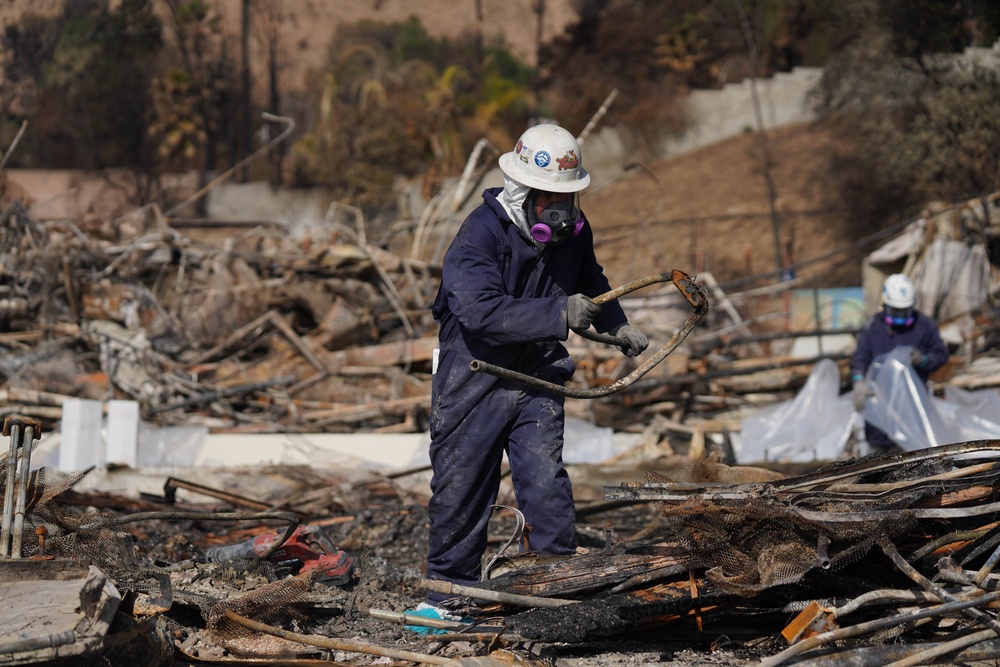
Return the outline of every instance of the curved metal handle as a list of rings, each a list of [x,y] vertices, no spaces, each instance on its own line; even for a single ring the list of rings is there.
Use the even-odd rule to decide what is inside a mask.
[[[692,307],[697,308],[699,300],[705,298],[695,281],[697,277],[691,277],[679,270],[675,269],[668,273],[654,274],[643,277],[592,299],[596,303],[601,305],[636,290],[655,284],[668,281],[673,282]],[[589,329],[571,328],[575,333],[584,338],[592,341],[615,346],[620,348],[629,344],[624,338],[600,333]]]
[[[572,398],[595,398],[605,396],[622,390],[642,377],[658,364],[678,346],[709,310],[709,302],[704,288],[695,282],[696,278],[676,269],[668,273],[646,276],[595,298],[594,302],[602,304],[643,287],[670,280],[694,309],[683,325],[659,351],[630,374],[610,384],[588,390],[569,388],[479,360],[470,361],[470,369],[475,372],[482,372],[537,388],[545,389],[559,395]],[[604,336],[611,339],[619,340],[612,336],[608,336],[594,332],[594,336]]]

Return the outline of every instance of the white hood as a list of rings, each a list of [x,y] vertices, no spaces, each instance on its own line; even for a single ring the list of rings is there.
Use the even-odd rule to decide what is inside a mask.
[[[531,188],[521,184],[504,175],[504,188],[497,199],[511,218],[527,238],[531,238],[530,231],[523,206]]]

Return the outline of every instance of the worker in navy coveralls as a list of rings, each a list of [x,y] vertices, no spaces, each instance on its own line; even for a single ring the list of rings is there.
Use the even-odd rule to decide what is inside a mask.
[[[930,374],[945,364],[949,357],[948,349],[941,338],[935,321],[915,308],[915,289],[911,280],[905,274],[893,274],[884,281],[882,292],[883,310],[874,315],[858,336],[856,349],[851,361],[854,407],[859,414],[864,408],[864,400],[872,392],[865,377],[870,364],[880,356],[902,346],[911,346],[911,364],[918,377],[926,384]],[[866,422],[865,427],[866,440],[875,451],[886,451],[895,447],[889,436],[873,425]]]
[[[478,582],[487,541],[487,524],[498,493],[502,455],[507,452],[517,505],[529,526],[530,551],[545,554],[572,554],[576,552],[575,511],[570,480],[563,465],[564,398],[550,392],[470,370],[470,361],[479,360],[561,385],[573,375],[576,366],[563,345],[570,328],[589,328],[625,339],[623,354],[638,356],[648,345],[647,336],[629,324],[617,300],[600,306],[590,299],[611,289],[595,256],[592,230],[579,208],[579,192],[588,186],[591,176],[582,168],[580,147],[573,135],[558,125],[544,124],[527,129],[512,150],[499,158],[505,186],[484,190],[483,201],[465,220],[444,258],[442,279],[432,312],[440,324],[438,365],[433,376],[430,422],[431,497],[428,507],[430,530],[426,577],[465,585]],[[436,608],[450,596],[429,592],[427,604]]]

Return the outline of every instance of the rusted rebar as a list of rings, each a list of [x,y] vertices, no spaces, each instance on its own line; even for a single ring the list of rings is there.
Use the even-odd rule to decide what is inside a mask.
[[[46,538],[48,534],[48,530],[43,523],[36,528],[36,534],[38,538],[38,554],[29,558],[32,560],[53,560],[55,557],[46,553]]]
[[[562,396],[573,398],[598,398],[618,392],[635,382],[655,367],[679,345],[708,311],[709,306],[705,290],[695,283],[695,279],[678,270],[674,270],[669,273],[651,275],[634,281],[594,298],[593,302],[601,304],[646,286],[670,280],[695,310],[665,346],[630,374],[610,384],[592,389],[580,389],[570,388],[479,360],[470,361],[470,368],[475,372],[483,372],[498,377],[549,391]],[[610,342],[617,345],[625,344],[623,340],[589,331],[586,337],[599,337],[600,342]]]

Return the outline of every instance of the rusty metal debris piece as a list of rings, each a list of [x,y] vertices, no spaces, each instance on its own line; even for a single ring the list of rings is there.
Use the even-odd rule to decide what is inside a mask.
[[[47,554],[46,551],[45,540],[48,533],[48,530],[43,523],[36,528],[36,534],[38,538],[38,554],[30,557],[30,560],[53,560],[55,556]]]
[[[511,511],[515,516],[516,524],[515,529],[511,536],[501,549],[495,554],[490,559],[482,569],[481,577],[480,581],[485,581],[489,579],[489,575],[492,568],[511,546],[521,540],[523,536],[526,524],[523,513],[515,507],[505,505],[493,504],[490,509],[506,509]]]
[[[695,282],[696,278],[676,269],[668,273],[651,275],[629,283],[592,299],[597,303],[601,304],[646,286],[669,280],[674,284],[694,310],[682,326],[661,349],[630,374],[610,384],[592,389],[579,389],[569,388],[479,360],[470,361],[470,368],[475,372],[484,372],[494,376],[550,391],[556,394],[572,398],[597,398],[615,393],[627,387],[642,377],[669,355],[687,336],[708,311],[709,305],[705,289]],[[623,345],[624,340],[589,332],[584,336],[600,342],[609,342],[616,345]]]
[[[164,484],[164,497],[165,501],[172,504],[176,502],[176,493],[178,489],[182,489],[222,500],[236,506],[242,506],[267,512],[271,507],[269,504],[257,501],[232,493],[173,477],[168,477]]]

